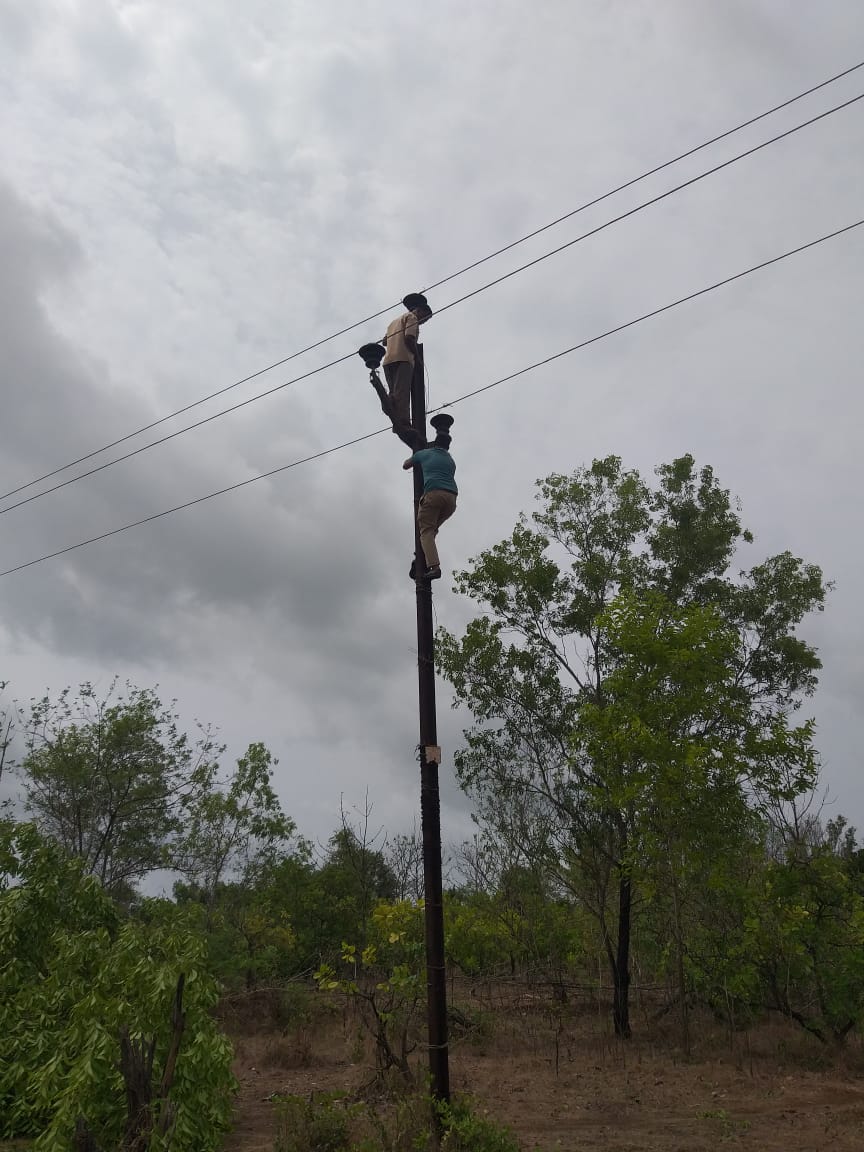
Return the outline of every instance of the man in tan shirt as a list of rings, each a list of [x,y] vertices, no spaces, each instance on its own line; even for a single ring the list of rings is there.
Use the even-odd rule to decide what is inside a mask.
[[[410,392],[420,323],[425,323],[433,314],[424,296],[414,292],[402,299],[407,311],[390,323],[383,341],[386,349],[382,363],[388,387],[394,425],[401,424],[410,427]]]

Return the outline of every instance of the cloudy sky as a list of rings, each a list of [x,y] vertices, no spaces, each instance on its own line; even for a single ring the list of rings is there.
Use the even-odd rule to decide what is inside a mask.
[[[374,0],[4,0],[0,7],[0,340],[3,369],[0,478],[3,492],[255,371],[441,277],[660,162],[864,59],[864,9],[859,0],[710,0],[385,3]],[[233,753],[262,739],[277,754],[280,795],[306,835],[325,838],[337,821],[339,800],[360,805],[367,787],[380,825],[408,828],[416,806],[416,689],[410,480],[393,436],[379,438],[0,581],[3,675],[18,698],[88,679],[107,686],[115,673],[178,698],[183,717],[217,724]],[[447,570],[503,537],[533,498],[533,479],[613,452],[643,471],[689,450],[739,496],[756,539],[746,563],[787,548],[822,565],[836,586],[826,613],[806,625],[826,664],[814,711],[834,808],[864,825],[864,610],[861,587],[861,319],[864,272],[864,228],[458,406],[453,434],[462,502],[440,540]],[[437,404],[860,217],[864,200],[864,101],[752,156],[440,316],[423,331],[433,405]],[[359,359],[329,371],[0,518],[3,569],[378,428],[382,418]],[[766,138],[864,91],[863,70],[430,294],[438,306]],[[163,427],[164,433],[380,337],[385,320],[344,336]],[[468,817],[449,768],[461,725],[442,707],[445,839],[464,834]],[[471,612],[440,583],[435,591],[438,620],[458,630]]]

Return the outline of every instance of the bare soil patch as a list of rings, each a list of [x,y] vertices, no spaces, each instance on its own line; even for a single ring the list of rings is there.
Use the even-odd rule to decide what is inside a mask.
[[[779,1021],[731,1036],[711,1021],[694,1021],[695,1050],[688,1061],[674,1051],[674,1027],[622,1043],[610,1036],[602,1015],[573,1009],[563,1018],[558,1007],[534,1004],[487,1014],[482,1030],[454,1043],[451,1055],[453,1090],[474,1096],[477,1106],[514,1131],[529,1152],[707,1152],[726,1147],[766,1152],[859,1152],[864,1146],[864,1054],[857,1040],[840,1057],[831,1058],[817,1042]],[[331,1012],[296,1029],[252,1021],[235,1031],[237,1092],[234,1130],[226,1143],[226,1152],[273,1152],[276,1118],[276,1095],[357,1092],[371,1080],[371,1065],[355,1017]]]

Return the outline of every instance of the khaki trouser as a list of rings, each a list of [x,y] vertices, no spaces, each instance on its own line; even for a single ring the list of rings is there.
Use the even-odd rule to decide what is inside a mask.
[[[389,390],[394,422],[410,425],[410,396],[413,373],[413,364],[409,362],[396,362],[384,365],[384,371]]]
[[[456,509],[457,497],[454,492],[438,489],[424,493],[419,503],[417,518],[421,544],[427,568],[440,567],[440,562],[435,539],[440,525],[452,516]]]

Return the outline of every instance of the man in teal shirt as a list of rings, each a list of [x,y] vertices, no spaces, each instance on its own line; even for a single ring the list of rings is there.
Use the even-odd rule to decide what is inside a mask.
[[[456,509],[458,490],[455,481],[455,463],[449,452],[451,437],[447,433],[439,432],[431,446],[417,451],[402,465],[406,471],[417,465],[421,467],[423,478],[423,494],[419,503],[417,520],[426,570],[422,575],[427,579],[441,578],[440,560],[436,543],[436,538],[440,525],[452,516]],[[412,578],[416,567],[412,564]]]

